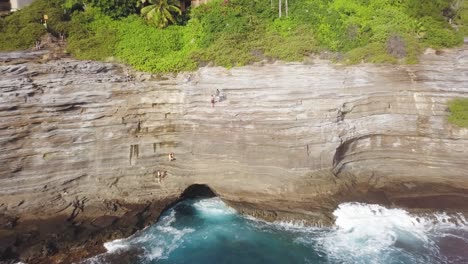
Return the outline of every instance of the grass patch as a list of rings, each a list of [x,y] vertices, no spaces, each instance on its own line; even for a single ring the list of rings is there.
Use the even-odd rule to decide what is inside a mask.
[[[451,114],[448,118],[448,121],[460,127],[463,127],[468,128],[468,98],[466,98],[460,99],[460,98],[449,102],[448,106]]]

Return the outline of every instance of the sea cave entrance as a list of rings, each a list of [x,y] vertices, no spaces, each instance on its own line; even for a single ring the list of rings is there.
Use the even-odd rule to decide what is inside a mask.
[[[216,193],[207,185],[205,184],[193,184],[184,190],[180,197],[181,200],[185,199],[194,198],[210,198],[217,197]]]

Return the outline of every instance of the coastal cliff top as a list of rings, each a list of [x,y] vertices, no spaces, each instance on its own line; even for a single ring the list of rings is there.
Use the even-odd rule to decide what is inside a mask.
[[[103,251],[102,242],[129,235],[155,221],[163,210],[194,186],[205,185],[239,212],[271,221],[293,221],[299,219],[314,225],[331,225],[334,220],[333,212],[339,203],[353,201],[403,207],[416,213],[438,211],[466,213],[468,129],[448,123],[448,102],[457,97],[468,97],[468,51],[466,46],[458,49],[427,50],[417,65],[364,64],[345,66],[318,59],[307,63],[278,63],[230,68],[204,67],[196,71],[164,76],[130,70],[117,64],[64,58],[56,60],[44,51],[1,54],[0,83],[0,256],[6,259],[36,260],[47,263],[71,263]],[[218,89],[221,94],[213,102],[209,101]],[[69,248],[80,248],[71,254]]]
[[[152,6],[147,4],[138,5],[135,1],[89,1],[37,0],[29,6],[4,18],[0,18],[0,50],[7,50],[49,47],[52,41],[64,46],[67,52],[80,59],[86,59],[122,62],[142,71],[151,72],[167,72],[190,71],[205,65],[223,66],[227,68],[249,64],[260,61],[310,61],[310,55],[346,64],[354,64],[363,62],[405,64],[416,64],[426,48],[440,49],[462,45],[464,36],[468,35],[468,3],[464,1],[447,0],[435,1],[412,0],[408,1],[342,1],[304,0],[274,3],[270,1],[216,0],[197,7],[187,6],[185,2],[170,1],[164,6],[168,11],[165,17],[160,15],[152,16],[147,15]]]

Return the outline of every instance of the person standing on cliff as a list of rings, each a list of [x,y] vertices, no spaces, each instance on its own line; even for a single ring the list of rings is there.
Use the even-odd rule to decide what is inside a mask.
[[[157,172],[157,177],[158,183],[161,183],[162,175],[162,173],[159,169]]]
[[[215,99],[214,95],[211,95],[211,103],[213,109],[215,105]]]

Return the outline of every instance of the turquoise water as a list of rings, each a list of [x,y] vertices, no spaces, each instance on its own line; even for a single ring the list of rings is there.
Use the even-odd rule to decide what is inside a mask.
[[[443,214],[420,217],[413,216],[401,209],[388,209],[380,206],[354,203],[343,204],[334,212],[336,219],[336,226],[332,228],[316,228],[306,227],[300,223],[268,223],[239,215],[233,209],[228,207],[217,197],[207,199],[193,199],[182,201],[165,212],[158,223],[128,238],[114,241],[104,244],[109,252],[88,260],[84,263],[128,263],[143,264],[160,263],[164,264],[187,263],[193,264],[206,263],[364,263],[468,263],[468,224],[461,215],[450,216]]]

